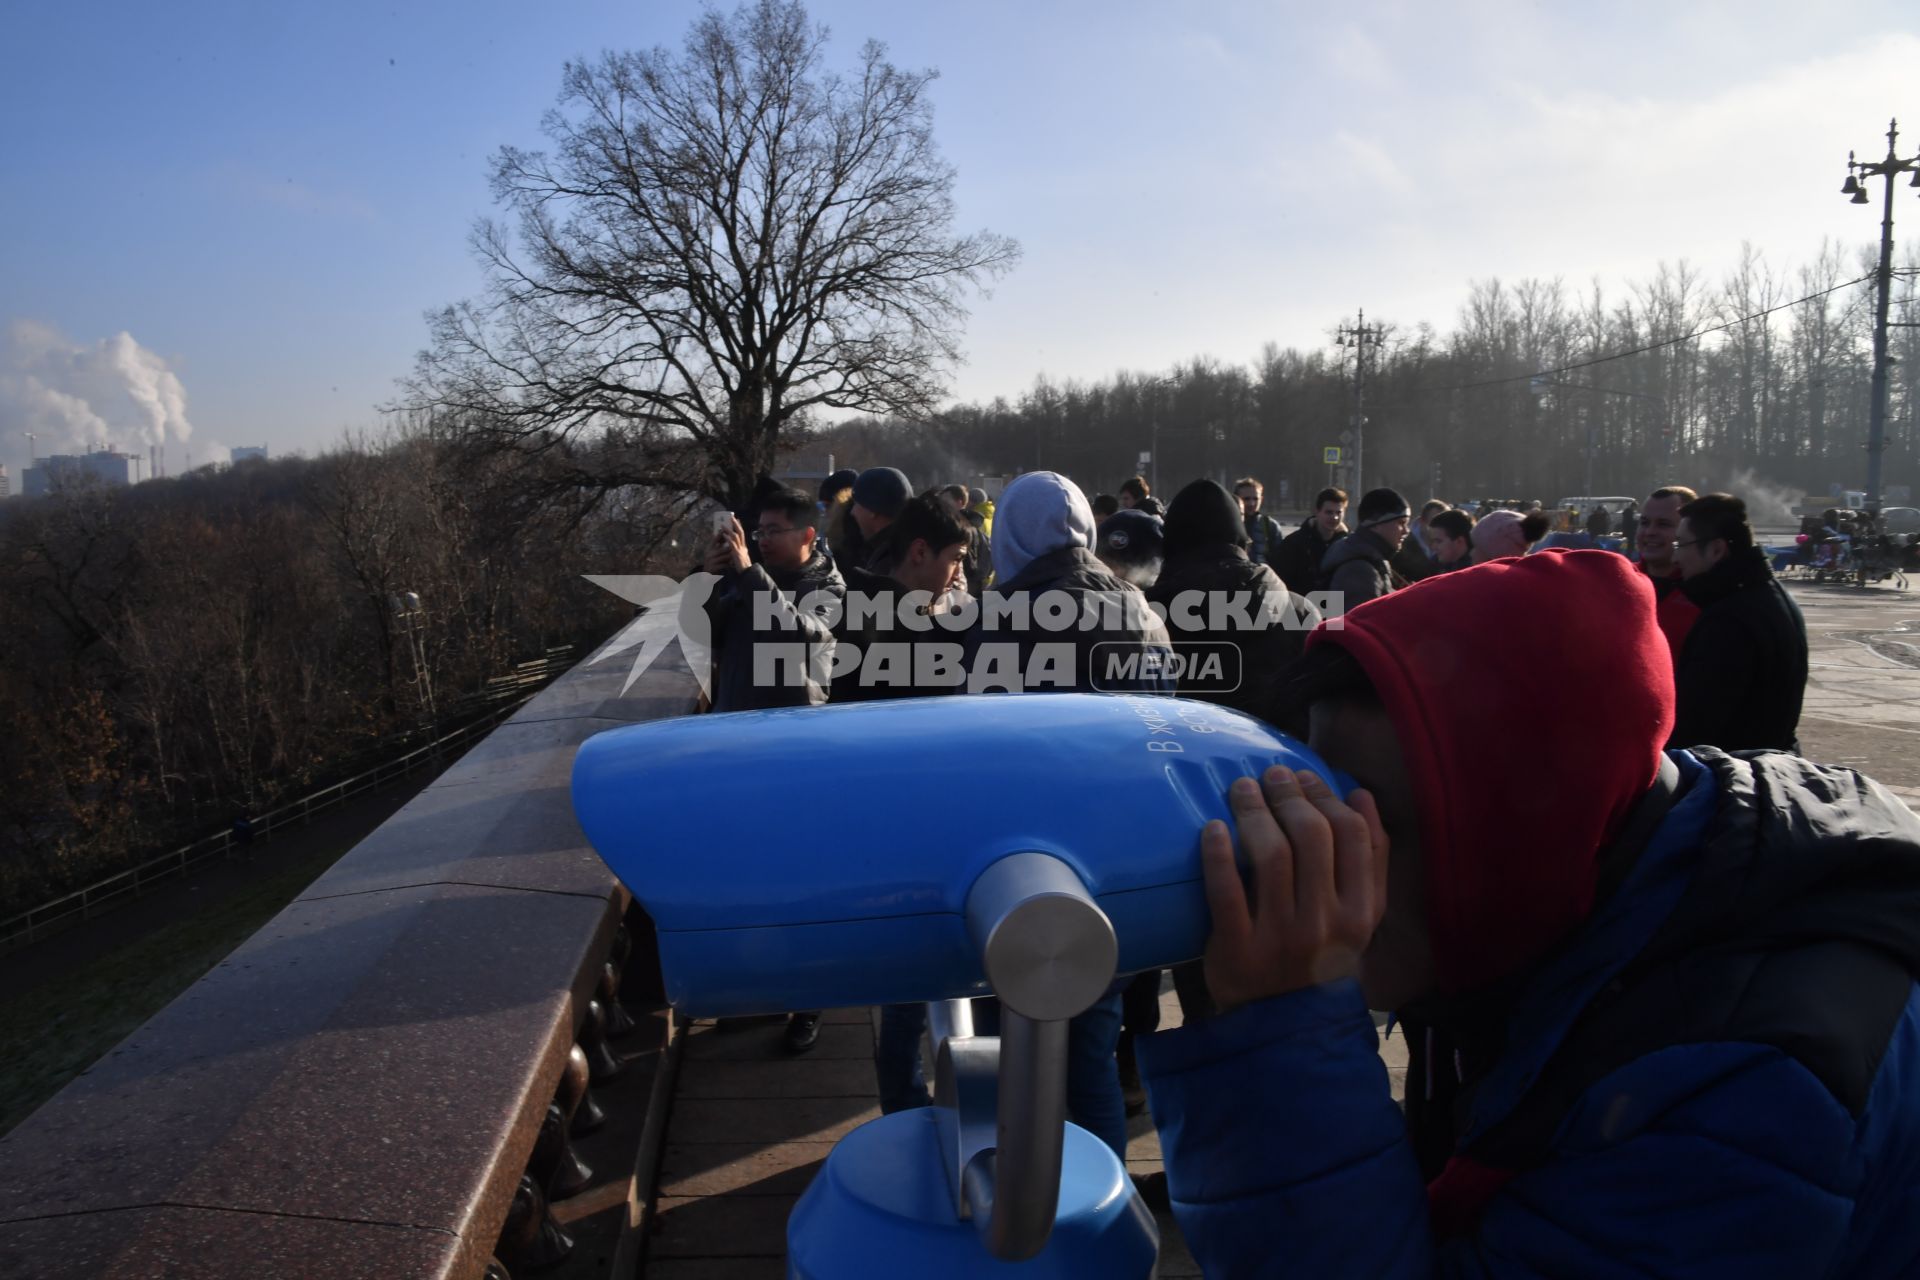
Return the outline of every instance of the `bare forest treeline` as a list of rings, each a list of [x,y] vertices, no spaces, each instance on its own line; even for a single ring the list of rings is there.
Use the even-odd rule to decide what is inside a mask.
[[[1438,479],[1437,494],[1455,501],[1484,497],[1553,500],[1587,491],[1590,446],[1593,492],[1634,495],[1666,481],[1727,488],[1755,475],[1797,490],[1826,493],[1830,484],[1863,485],[1872,343],[1872,285],[1873,252],[1827,244],[1809,265],[1786,270],[1748,248],[1726,278],[1712,279],[1685,263],[1665,266],[1617,296],[1552,280],[1476,282],[1452,332],[1387,323],[1383,345],[1367,349],[1365,482],[1398,486],[1418,501]],[[1330,476],[1320,457],[1353,423],[1354,348],[1333,346],[1330,318],[1328,347],[1307,352],[1268,345],[1249,366],[1200,355],[1163,374],[1124,372],[1093,384],[1039,380],[1017,400],[956,406],[920,424],[859,422],[824,430],[816,440],[852,465],[892,462],[920,483],[1044,468],[1070,474],[1088,488],[1112,491],[1157,442],[1161,485],[1170,491],[1194,476],[1265,478],[1271,505],[1297,507]],[[1920,440],[1920,326],[1891,329],[1892,374],[1885,473],[1888,484],[1911,484]],[[1895,324],[1920,322],[1910,253],[1893,286]]]
[[[0,913],[119,868],[129,860],[273,805],[391,751],[403,734],[441,727],[488,678],[556,644],[592,645],[630,613],[626,605],[581,580],[581,573],[683,573],[689,552],[659,549],[704,498],[732,497],[697,438],[642,450],[616,420],[593,435],[503,433],[472,410],[441,406],[317,458],[254,463],[121,489],[84,488],[0,506]],[[1742,488],[1755,477],[1814,493],[1863,481],[1871,354],[1871,254],[1826,244],[1809,266],[1778,268],[1750,250],[1719,280],[1681,262],[1614,296],[1552,280],[1475,283],[1452,332],[1388,323],[1367,370],[1366,482],[1455,499],[1642,492],[1663,481]],[[1091,385],[1040,379],[1017,400],[957,405],[917,421],[874,419],[783,432],[783,450],[832,451],[842,465],[899,465],[919,484],[1045,468],[1110,491],[1154,448],[1163,490],[1198,475],[1264,477],[1272,506],[1297,508],[1330,474],[1319,457],[1353,422],[1353,348],[1283,349],[1270,343],[1249,366],[1198,355],[1166,373],[1123,372]],[[1912,484],[1920,441],[1920,307],[1910,253],[1896,278],[1886,482]],[[423,604],[416,632],[391,604],[409,591]]]
[[[496,675],[552,646],[597,644],[632,610],[580,578],[583,572],[643,572],[664,525],[633,508],[633,494],[598,490],[568,502],[563,475],[578,457],[471,455],[446,435],[418,429],[350,442],[319,458],[253,462],[120,489],[90,487],[0,504],[0,899],[2,915],[390,756],[408,735],[455,727],[462,704]],[[419,595],[417,633],[393,610],[393,596]]]

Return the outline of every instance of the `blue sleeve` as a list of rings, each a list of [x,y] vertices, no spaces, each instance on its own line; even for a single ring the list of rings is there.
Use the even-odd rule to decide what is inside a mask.
[[[1139,1040],[1136,1049],[1160,1134],[1175,1216],[1206,1276],[1418,1276],[1431,1266],[1424,1187],[1378,1051],[1376,1033],[1357,983],[1348,980],[1244,1006],[1217,1018]]]
[[[1826,1274],[1845,1248],[1859,1171],[1853,1120],[1811,1073],[1773,1048],[1738,1044],[1682,1045],[1641,1058],[1592,1087],[1569,1114],[1545,1164],[1514,1177],[1489,1201],[1476,1235],[1435,1248],[1429,1236],[1425,1194],[1377,1049],[1375,1031],[1355,983],[1340,983],[1245,1006],[1218,1019],[1143,1039],[1137,1047],[1161,1135],[1174,1211],[1194,1255],[1210,1276],[1475,1277],[1799,1277]]]
[[[1440,1273],[1447,1276],[1730,1277],[1751,1280],[1828,1275],[1846,1247],[1862,1173],[1853,1118],[1807,1068],[1772,1047],[1746,1044],[1698,1044],[1670,1047],[1632,1062],[1589,1089],[1566,1118],[1548,1162],[1511,1180],[1489,1203],[1476,1237],[1450,1245],[1441,1255]]]

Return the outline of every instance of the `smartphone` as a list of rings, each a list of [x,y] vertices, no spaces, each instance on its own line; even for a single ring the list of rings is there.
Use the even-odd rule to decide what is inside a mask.
[[[711,517],[711,529],[713,538],[718,539],[729,533],[733,518],[730,512],[722,510],[714,513]]]

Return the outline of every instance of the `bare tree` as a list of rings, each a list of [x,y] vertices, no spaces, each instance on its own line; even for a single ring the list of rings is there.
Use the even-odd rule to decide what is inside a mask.
[[[883,45],[866,43],[850,76],[824,68],[826,34],[795,0],[762,0],[729,16],[710,11],[694,22],[682,50],[616,53],[566,67],[559,104],[543,121],[552,153],[504,147],[493,161],[495,198],[516,216],[517,231],[483,220],[473,242],[490,280],[483,298],[437,312],[410,386],[413,404],[459,414],[518,447],[549,447],[586,432],[618,441],[629,470],[608,482],[688,486],[738,502],[773,463],[780,429],[818,408],[919,417],[931,413],[955,359],[966,294],[1013,267],[1018,245],[993,233],[952,234],[954,172],[933,145],[928,71],[902,72],[887,62]],[[690,448],[701,462],[690,479],[684,463]]]

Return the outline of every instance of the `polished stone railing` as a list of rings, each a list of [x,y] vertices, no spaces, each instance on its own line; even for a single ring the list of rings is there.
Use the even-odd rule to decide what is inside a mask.
[[[658,1026],[629,1033],[619,994],[653,967],[649,926],[586,842],[573,818],[568,785],[574,750],[587,736],[622,723],[688,713],[695,687],[683,666],[660,660],[623,696],[626,662],[578,666],[531,701],[347,855],[253,938],[0,1141],[0,1276],[471,1277],[551,1271],[588,1227],[602,1258],[623,1253],[644,1182],[619,1146],[639,1133],[637,1116],[606,1118],[614,1094],[627,1112],[646,1109],[649,1092],[629,1069],[664,1041]],[[616,1222],[611,1236],[587,1220]]]

